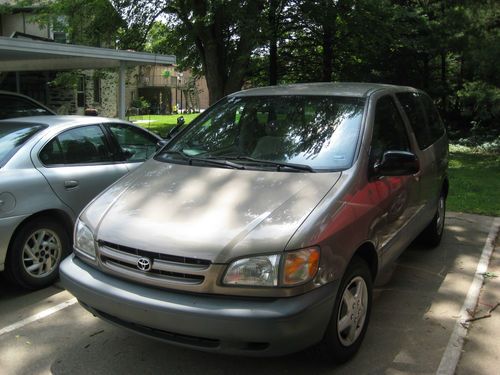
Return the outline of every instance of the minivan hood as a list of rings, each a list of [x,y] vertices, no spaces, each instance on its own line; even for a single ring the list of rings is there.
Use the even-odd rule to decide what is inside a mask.
[[[121,245],[144,250],[209,260],[215,263],[225,263],[234,258],[254,254],[284,251],[290,238],[304,220],[340,177],[340,173],[304,173],[242,170],[173,164],[150,160],[131,174],[121,180],[98,198],[85,210],[83,218],[97,231],[97,239]]]

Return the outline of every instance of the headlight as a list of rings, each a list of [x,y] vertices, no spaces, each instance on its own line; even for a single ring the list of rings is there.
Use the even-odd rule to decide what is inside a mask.
[[[240,259],[235,261],[230,264],[223,279],[223,284],[230,285],[259,286],[269,287],[286,286],[292,286],[305,283],[314,278],[318,270],[319,266],[320,252],[319,248],[313,247],[311,248],[264,256],[265,255]]]
[[[75,235],[75,241],[74,239],[75,248],[86,255],[90,256],[94,260],[96,255],[95,247],[95,243],[93,234],[86,224],[85,224],[79,219],[76,224]]]
[[[240,259],[230,264],[223,281],[224,284],[235,285],[264,286],[278,286],[278,281],[279,255],[271,255],[267,256],[259,256],[248,258]]]

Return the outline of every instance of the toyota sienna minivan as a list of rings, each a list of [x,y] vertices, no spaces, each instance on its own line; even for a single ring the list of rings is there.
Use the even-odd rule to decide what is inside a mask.
[[[177,345],[209,351],[260,356],[282,355],[313,346],[326,357],[340,363],[355,355],[367,330],[372,302],[372,288],[377,276],[417,237],[433,248],[439,244],[443,231],[447,191],[448,140],[442,122],[429,96],[413,88],[377,84],[323,83],[259,88],[233,93],[217,103],[176,134],[156,156],[109,188],[84,209],[75,226],[74,253],[61,264],[62,284],[94,315],[130,330]]]

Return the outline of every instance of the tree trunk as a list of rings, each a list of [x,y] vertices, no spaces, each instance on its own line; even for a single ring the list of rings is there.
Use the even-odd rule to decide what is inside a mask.
[[[332,77],[332,73],[333,69],[332,70],[333,50],[333,35],[331,23],[329,23],[333,21],[326,19],[323,25],[323,44],[322,42],[323,50],[323,66],[322,81],[326,82],[330,82]]]
[[[277,15],[278,9],[278,0],[271,0],[269,6],[269,15],[268,19],[270,30],[269,53],[269,85],[277,85],[278,79],[278,48],[277,44],[278,36],[278,19]]]

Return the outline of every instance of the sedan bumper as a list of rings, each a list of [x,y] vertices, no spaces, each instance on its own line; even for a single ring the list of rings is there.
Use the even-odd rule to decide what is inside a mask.
[[[156,289],[111,277],[88,265],[72,255],[60,265],[60,274],[63,285],[78,299],[81,304],[95,315],[113,323],[147,336],[156,338],[173,344],[207,351],[260,356],[271,356],[282,355],[301,350],[320,341],[328,325],[338,287],[337,281],[299,296],[286,298],[250,298],[228,297],[216,295],[196,295]]]

